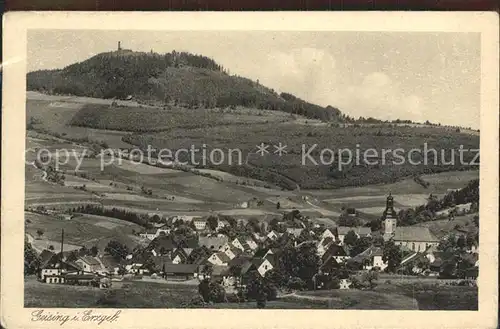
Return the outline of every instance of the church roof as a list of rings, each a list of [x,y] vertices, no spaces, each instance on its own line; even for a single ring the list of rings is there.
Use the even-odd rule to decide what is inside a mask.
[[[397,227],[394,234],[394,241],[405,241],[426,242],[439,242],[439,239],[433,235],[427,227],[413,226],[408,226],[404,227]]]

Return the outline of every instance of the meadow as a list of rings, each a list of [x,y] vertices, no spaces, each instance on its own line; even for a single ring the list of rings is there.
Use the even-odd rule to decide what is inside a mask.
[[[55,217],[28,212],[25,212],[25,232],[35,238],[35,243],[40,240],[39,244],[46,240],[60,242],[62,229],[64,233],[65,243],[81,246],[85,246],[89,248],[95,245],[104,248],[110,239],[115,239],[133,248],[142,240],[134,234],[144,229],[138,225],[113,218],[90,215],[77,215],[73,218],[69,220],[59,219]],[[40,236],[36,233],[40,230],[44,233]]]

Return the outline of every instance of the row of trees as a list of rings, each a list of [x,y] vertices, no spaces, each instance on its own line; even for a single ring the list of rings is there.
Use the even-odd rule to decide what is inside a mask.
[[[108,209],[102,206],[98,205],[93,205],[87,204],[87,205],[74,208],[70,209],[72,213],[83,213],[103,216],[116,218],[137,224],[146,228],[150,228],[152,226],[149,220],[151,218],[146,214],[139,214],[129,211],[121,209],[116,208]]]

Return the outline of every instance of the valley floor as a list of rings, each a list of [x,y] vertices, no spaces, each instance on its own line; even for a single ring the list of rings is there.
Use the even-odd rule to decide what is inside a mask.
[[[382,283],[370,291],[352,289],[348,290],[328,290],[306,291],[281,294],[277,300],[267,302],[266,308],[271,309],[356,309],[391,310],[477,310],[478,293],[477,288],[465,286],[449,286],[426,283],[421,281],[410,284],[396,283],[392,284]],[[25,307],[78,307],[141,308],[224,308],[228,309],[257,308],[255,302],[227,303],[221,303],[202,306],[190,305],[191,299],[197,296],[197,285],[181,284],[173,282],[128,281],[120,282],[113,282],[113,286],[108,290],[82,286],[52,285],[38,282],[34,277],[25,277]]]

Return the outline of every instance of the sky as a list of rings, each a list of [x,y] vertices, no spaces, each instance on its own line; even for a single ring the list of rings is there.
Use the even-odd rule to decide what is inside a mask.
[[[421,122],[428,120],[432,122],[466,127],[479,128],[481,57],[480,59],[480,33],[420,32],[376,32],[326,31],[312,32],[226,31],[124,31],[85,30],[33,30],[28,33],[27,71],[60,68],[84,60],[99,53],[115,50],[119,40],[125,49],[159,52],[185,51],[210,57],[234,74],[257,80],[262,84],[279,92],[288,92],[310,102],[325,106],[330,105],[353,117],[373,117],[381,119],[408,119]]]

